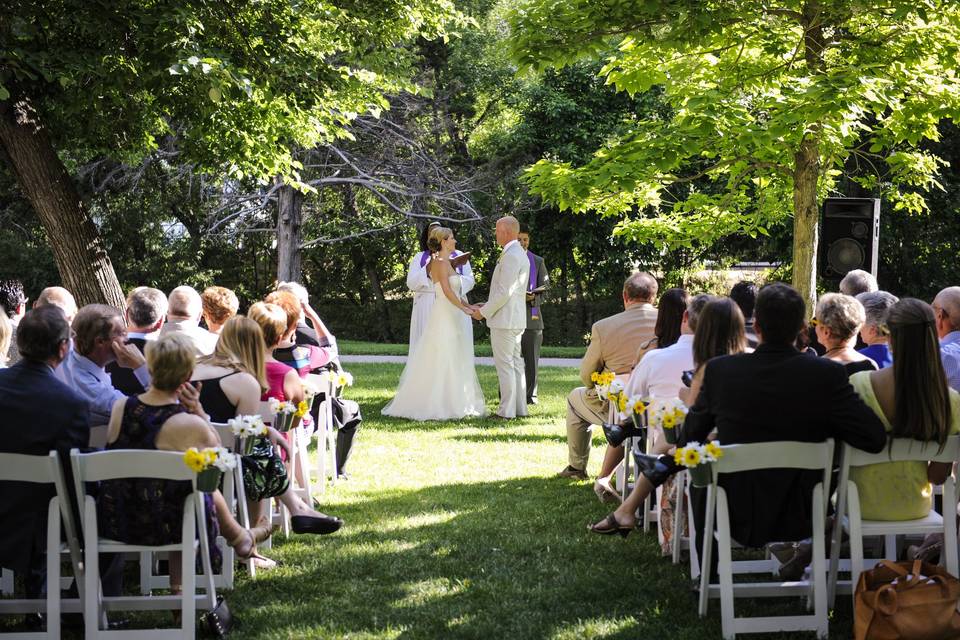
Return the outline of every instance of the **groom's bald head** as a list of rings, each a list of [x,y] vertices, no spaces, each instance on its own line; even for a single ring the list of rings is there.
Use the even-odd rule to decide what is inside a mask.
[[[517,239],[520,230],[520,226],[518,220],[512,216],[504,216],[497,220],[496,225],[496,238],[499,245],[504,246],[510,242]]]

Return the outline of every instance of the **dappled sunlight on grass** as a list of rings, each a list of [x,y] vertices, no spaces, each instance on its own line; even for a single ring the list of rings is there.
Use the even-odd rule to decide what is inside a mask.
[[[506,424],[480,419],[420,424],[380,417],[379,410],[391,397],[402,367],[398,365],[351,364],[357,383],[348,394],[361,403],[364,419],[350,467],[351,478],[320,495],[321,510],[343,517],[347,525],[336,535],[279,537],[267,554],[283,565],[252,580],[241,574],[235,592],[227,596],[242,624],[231,638],[344,638],[357,639],[508,638],[549,640],[662,638],[685,640],[719,637],[719,605],[713,602],[709,618],[700,621],[684,569],[661,557],[655,535],[634,534],[624,540],[588,535],[585,525],[604,516],[611,506],[598,503],[588,483],[557,478],[555,474],[566,465],[565,394],[578,383],[575,370],[547,369],[541,382],[541,404],[531,407],[531,417]],[[496,396],[495,373],[485,366],[478,372],[491,410]],[[849,635],[848,623],[831,625],[836,639]],[[594,449],[590,469],[600,464],[600,447]],[[808,637],[801,634],[784,634],[780,638]]]

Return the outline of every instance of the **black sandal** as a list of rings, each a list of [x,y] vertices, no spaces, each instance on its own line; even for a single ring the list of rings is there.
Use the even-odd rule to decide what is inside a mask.
[[[622,538],[626,538],[636,525],[622,525],[617,522],[614,513],[611,513],[602,520],[587,527],[589,531],[601,535],[608,535],[619,534]]]

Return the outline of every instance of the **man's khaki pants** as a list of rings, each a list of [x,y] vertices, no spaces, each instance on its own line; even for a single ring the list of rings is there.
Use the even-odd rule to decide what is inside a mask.
[[[590,452],[592,425],[602,425],[606,420],[606,412],[604,402],[597,397],[595,390],[584,387],[579,387],[572,390],[568,396],[567,421],[567,431],[569,466],[585,472]]]

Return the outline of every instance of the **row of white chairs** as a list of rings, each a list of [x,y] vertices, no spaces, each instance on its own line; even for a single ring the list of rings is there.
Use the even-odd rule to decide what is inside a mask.
[[[46,575],[47,594],[43,600],[0,599],[0,614],[46,613],[46,632],[3,635],[17,639],[60,638],[61,613],[83,613],[85,638],[131,638],[135,640],[189,638],[194,637],[197,608],[212,609],[216,604],[216,591],[204,521],[204,502],[196,487],[196,474],[186,466],[181,453],[137,450],[116,450],[82,454],[76,448],[70,452],[70,461],[81,520],[76,522],[58,453],[52,451],[47,457],[0,453],[0,480],[52,485],[55,493],[47,506]],[[192,482],[193,489],[185,499],[180,540],[166,545],[155,546],[133,545],[101,537],[98,533],[96,500],[84,491],[88,483],[132,478],[148,478]],[[180,595],[155,595],[151,592],[137,596],[104,597],[100,584],[99,555],[105,553],[148,555],[181,552],[182,591]],[[167,610],[180,611],[180,624],[174,628],[140,630],[111,630],[106,623],[106,611]],[[72,566],[78,597],[61,599],[61,589],[69,585],[60,576],[62,554],[66,554]],[[203,574],[196,574],[196,554],[199,549]],[[61,523],[67,541],[61,543]]]
[[[861,572],[883,558],[865,560],[863,550],[863,537],[880,536],[885,539],[885,557],[896,560],[895,536],[940,533],[945,537],[941,561],[952,575],[958,575],[956,470],[952,470],[943,487],[944,517],[932,510],[926,518],[903,521],[869,521],[862,518],[857,487],[850,477],[851,468],[881,463],[913,461],[955,463],[960,457],[960,436],[950,436],[942,449],[937,443],[926,443],[909,439],[892,439],[889,448],[878,454],[870,454],[844,444],[842,448],[835,520],[828,563],[825,539],[827,499],[830,494],[834,444],[831,439],[821,443],[777,442],[722,446],[724,455],[712,465],[712,480],[706,488],[705,530],[716,540],[718,553],[717,584],[709,584],[712,545],[705,541],[700,568],[699,615],[706,616],[709,597],[719,597],[721,605],[722,634],[725,639],[735,638],[738,633],[777,632],[812,630],[822,639],[828,635],[828,607],[833,605],[836,592],[841,591],[851,594]],[[733,561],[732,551],[737,545],[731,537],[728,496],[717,480],[725,474],[770,468],[821,471],[822,479],[813,490],[811,509],[813,518],[812,559],[808,579],[803,581],[733,582],[734,574],[762,572],[770,564],[762,561]],[[779,597],[797,595],[805,597],[810,614],[772,617],[736,617],[734,606],[735,598]],[[842,531],[850,536],[850,559],[840,560]],[[850,581],[838,581],[839,571],[848,569]],[[696,540],[691,540],[690,549],[695,550]]]

